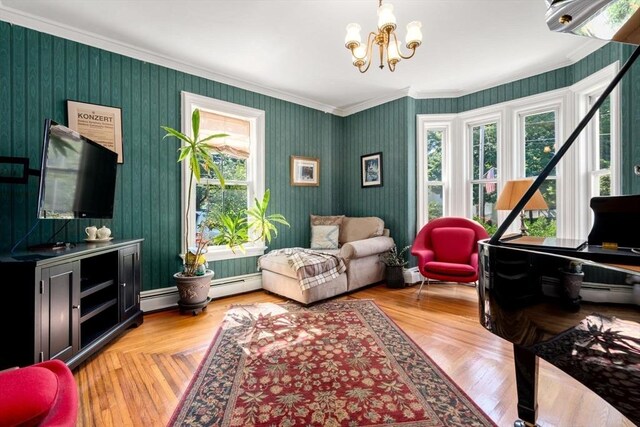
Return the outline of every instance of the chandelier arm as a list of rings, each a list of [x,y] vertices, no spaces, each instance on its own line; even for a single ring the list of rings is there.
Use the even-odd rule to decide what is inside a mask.
[[[363,70],[362,65],[359,65],[358,67],[358,71],[359,69],[360,73],[365,73],[369,68],[371,64],[371,61],[368,61],[366,64],[366,66]]]
[[[415,46],[415,45],[411,47],[412,51],[408,56],[403,55],[403,54],[398,44],[398,40],[395,31],[392,34],[393,37],[395,42],[398,47],[398,52],[399,56],[403,59],[408,59],[412,58],[415,54],[417,46]]]
[[[412,47],[412,53],[407,56],[403,55],[399,48],[398,50],[398,54],[399,54],[401,58],[405,59],[409,59],[413,57],[414,56],[416,51],[416,47]]]
[[[360,57],[355,54],[355,50],[356,48],[355,46],[351,46],[350,51],[351,49],[352,54],[356,59],[361,60],[365,60],[370,57],[371,48],[373,41],[372,37],[375,38],[376,34],[372,32],[370,32],[367,39],[367,48],[365,52],[364,56]]]

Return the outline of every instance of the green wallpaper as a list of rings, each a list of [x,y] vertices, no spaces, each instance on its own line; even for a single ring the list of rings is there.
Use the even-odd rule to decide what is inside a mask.
[[[342,118],[291,103],[27,29],[0,21],[0,155],[29,157],[33,167],[39,167],[43,120],[47,117],[66,124],[66,99],[120,107],[123,115],[124,164],[119,166],[115,216],[113,220],[104,222],[118,238],[143,238],[143,289],[161,288],[172,284],[171,274],[179,268],[180,228],[180,169],[176,161],[177,141],[163,140],[160,125],[180,126],[180,91],[184,90],[266,111],[266,183],[272,194],[272,208],[286,216],[292,224],[292,229],[283,229],[271,248],[309,245],[309,214],[344,214],[354,216],[381,216],[400,247],[411,243],[416,232],[416,179],[415,114],[455,113],[568,86],[618,59],[623,60],[631,54],[631,46],[609,44],[573,65],[494,87],[458,98],[416,100],[406,97]],[[28,185],[0,185],[0,251],[6,251],[36,223],[37,178],[31,178]],[[622,84],[623,189],[625,193],[640,193],[640,178],[632,174],[632,165],[640,162],[640,118],[640,65],[636,65]],[[289,159],[291,155],[319,157],[320,187],[290,187],[289,182]],[[360,155],[383,152],[383,187],[360,188]],[[254,257],[213,263],[216,279],[256,272],[256,261]],[[60,221],[42,221],[28,240],[29,245],[45,241],[62,225]],[[83,229],[90,221],[73,221],[57,236],[59,240],[75,241],[84,238]]]
[[[47,117],[66,124],[66,99],[121,107],[123,122],[124,163],[119,166],[114,219],[107,221],[91,221],[109,226],[117,238],[143,238],[143,289],[153,289],[173,285],[171,276],[180,266],[180,168],[176,160],[177,140],[162,140],[160,125],[180,127],[180,94],[182,90],[264,110],[266,125],[266,184],[272,194],[272,210],[286,215],[293,227],[284,229],[270,247],[307,246],[309,241],[309,213],[328,213],[332,211],[332,139],[336,137],[336,118],[329,114],[177,71],[13,25],[0,22],[0,155],[28,157],[32,167],[39,168],[43,121]],[[27,185],[0,184],[0,251],[6,251],[35,224],[38,180],[33,176]],[[321,187],[290,187],[289,182],[289,155],[313,156],[321,159]],[[256,272],[256,257],[212,263],[217,278]],[[44,242],[63,225],[63,221],[41,221],[28,240],[29,245]],[[57,236],[56,240],[77,241],[83,239],[88,220],[74,220]]]

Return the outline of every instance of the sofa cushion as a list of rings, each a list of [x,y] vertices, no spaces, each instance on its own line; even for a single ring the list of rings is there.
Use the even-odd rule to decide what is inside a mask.
[[[384,227],[384,222],[381,218],[375,217],[345,217],[340,228],[340,233],[339,242],[341,245],[345,243],[383,235]]]
[[[473,246],[475,243],[475,233],[472,229],[459,227],[440,227],[432,229],[431,236],[432,246],[437,258],[436,260],[441,262],[458,263],[469,263],[471,253],[473,252]]]
[[[339,225],[311,225],[311,242],[310,249],[338,249]]]

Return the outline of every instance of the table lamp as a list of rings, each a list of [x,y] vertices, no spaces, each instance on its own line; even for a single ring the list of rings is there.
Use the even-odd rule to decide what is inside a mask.
[[[533,179],[528,178],[524,179],[508,180],[506,184],[499,196],[496,205],[496,210],[512,210],[520,200],[533,182]],[[521,232],[523,236],[528,235],[527,227],[525,221],[525,210],[544,210],[548,209],[548,206],[539,190],[536,190],[532,197],[526,204],[520,214],[521,220]]]

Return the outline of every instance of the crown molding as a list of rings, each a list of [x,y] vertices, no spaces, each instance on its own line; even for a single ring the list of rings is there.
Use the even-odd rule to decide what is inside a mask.
[[[143,61],[212,80],[221,83],[293,103],[327,113],[335,114],[339,109],[334,106],[322,103],[286,92],[270,88],[222,74],[212,72],[206,69],[175,60],[167,56],[162,55],[89,32],[80,30],[7,7],[0,1],[0,19],[9,23],[52,35]]]
[[[337,109],[333,114],[341,117],[345,117],[389,102],[405,97],[410,97],[415,98],[415,91],[410,87],[408,87],[381,97],[374,98],[355,104]]]

